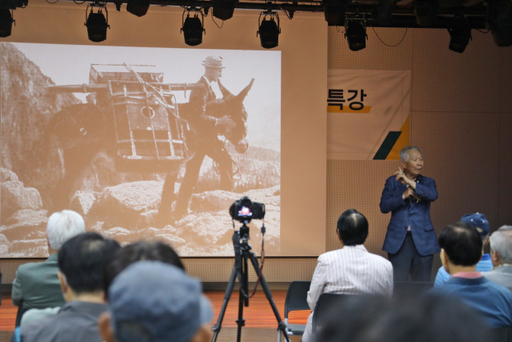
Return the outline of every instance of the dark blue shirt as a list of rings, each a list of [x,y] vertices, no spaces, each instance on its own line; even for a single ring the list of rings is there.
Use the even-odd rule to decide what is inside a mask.
[[[452,277],[445,283],[432,289],[430,292],[452,294],[458,297],[467,304],[473,307],[486,318],[488,324],[493,328],[506,327],[512,327],[512,294],[508,289],[496,283],[489,281],[484,277],[472,278]]]

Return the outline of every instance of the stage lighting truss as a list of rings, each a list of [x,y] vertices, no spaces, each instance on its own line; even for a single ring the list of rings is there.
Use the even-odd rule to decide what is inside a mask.
[[[346,17],[345,24],[345,37],[347,40],[349,47],[350,51],[358,51],[364,49],[366,46],[367,35],[366,32],[366,16],[361,16],[356,15],[352,17]]]
[[[180,32],[183,32],[184,36],[185,43],[190,46],[195,46],[201,44],[202,40],[203,32],[205,32],[204,25],[204,15],[202,9],[198,9],[195,7],[189,7],[184,10],[182,17],[182,27]]]
[[[108,24],[108,12],[106,6],[106,2],[102,2],[96,1],[96,2],[88,4],[86,11],[86,20],[85,25],[87,28],[88,37],[90,41],[97,42],[101,42],[106,40],[107,32],[107,28],[111,28]]]
[[[13,10],[5,8],[6,9],[0,9],[0,37],[4,38],[10,36],[12,31],[12,26],[14,22],[15,25],[15,22],[13,18]]]
[[[460,14],[453,18],[453,26],[446,28],[450,34],[450,38],[449,49],[455,52],[461,53],[465,51],[465,49],[469,42],[469,40],[472,40],[471,34],[471,30],[464,15]]]
[[[261,12],[258,22],[258,26],[257,37],[259,34],[262,47],[268,49],[273,48],[278,46],[278,39],[280,32],[281,34],[280,23],[278,13],[273,11],[271,9]]]

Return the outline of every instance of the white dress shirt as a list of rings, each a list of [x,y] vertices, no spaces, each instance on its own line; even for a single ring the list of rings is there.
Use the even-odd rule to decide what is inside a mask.
[[[363,244],[354,246],[344,246],[343,248],[325,253],[319,256],[317,265],[312,278],[310,289],[307,296],[307,300],[310,308],[314,310],[317,301],[322,293],[361,294],[381,294],[391,296],[393,291],[393,269],[391,263],[386,259],[380,256],[368,252]],[[306,330],[301,341],[306,342],[311,341],[313,311],[308,319]]]

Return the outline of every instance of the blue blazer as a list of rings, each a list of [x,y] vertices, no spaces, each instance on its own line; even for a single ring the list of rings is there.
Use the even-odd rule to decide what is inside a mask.
[[[402,199],[402,194],[406,190],[407,186],[396,180],[394,175],[390,177],[386,180],[385,187],[382,193],[380,205],[380,209],[382,213],[392,212],[391,220],[387,228],[387,231],[383,247],[383,251],[394,254],[400,249],[406,236],[408,226],[410,226],[413,240],[419,254],[424,256],[431,255],[440,251],[436,235],[430,217],[430,204],[438,198],[438,194],[435,182],[432,178],[425,177],[420,175],[416,180],[416,194],[421,197],[418,203],[415,199]]]

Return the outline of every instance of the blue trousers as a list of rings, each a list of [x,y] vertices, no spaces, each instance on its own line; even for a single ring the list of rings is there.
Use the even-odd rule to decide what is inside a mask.
[[[433,255],[422,256],[418,252],[415,246],[411,233],[408,232],[404,241],[397,253],[393,254],[388,253],[388,260],[392,263],[393,267],[394,282],[400,282],[409,281],[409,275],[411,280],[415,282],[431,282],[431,276],[433,260]]]

